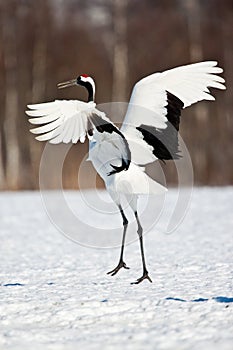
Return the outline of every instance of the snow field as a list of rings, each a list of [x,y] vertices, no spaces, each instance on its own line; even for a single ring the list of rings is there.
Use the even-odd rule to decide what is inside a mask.
[[[175,232],[169,235],[158,232],[155,228],[145,236],[145,245],[148,267],[153,283],[146,281],[139,285],[129,285],[141,275],[141,262],[138,242],[127,245],[125,252],[125,261],[131,270],[121,270],[114,278],[105,273],[117,265],[120,249],[94,249],[81,246],[69,240],[55,229],[46,214],[38,192],[0,193],[0,236],[1,240],[0,277],[0,350],[27,349],[100,349],[233,349],[233,274],[232,233],[233,187],[224,188],[195,188],[189,211],[183,222]],[[77,206],[80,199],[78,192],[68,192],[67,196],[77,200]],[[168,194],[172,202],[174,190],[169,190]]]

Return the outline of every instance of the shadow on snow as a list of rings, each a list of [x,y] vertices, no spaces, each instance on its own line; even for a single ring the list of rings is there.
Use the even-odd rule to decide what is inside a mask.
[[[166,300],[170,300],[182,302],[205,302],[211,300],[213,300],[220,303],[233,303],[233,298],[230,297],[218,296],[210,299],[206,298],[199,298],[191,300],[187,300],[179,298],[173,297],[168,297],[164,299]]]
[[[206,302],[210,300],[213,300],[219,303],[233,303],[233,297],[217,296],[218,297],[213,297],[209,299],[207,298],[200,298],[189,300],[184,299],[175,297],[166,297],[165,300],[173,301],[186,302]],[[12,287],[21,286],[21,287],[25,286],[25,284],[19,283],[9,283],[1,285],[4,287]],[[54,285],[54,283],[52,282],[48,282],[47,285]],[[103,302],[107,302],[109,300],[105,299],[104,298]]]

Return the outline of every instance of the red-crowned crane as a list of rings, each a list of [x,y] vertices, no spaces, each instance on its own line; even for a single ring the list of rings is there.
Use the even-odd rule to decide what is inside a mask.
[[[30,116],[29,122],[40,126],[30,130],[39,141],[48,141],[53,144],[85,142],[86,135],[89,139],[89,158],[92,162],[96,170],[104,180],[106,188],[111,197],[118,207],[123,220],[123,234],[119,264],[107,274],[115,275],[122,268],[128,269],[123,257],[125,240],[128,222],[122,207],[122,199],[126,200],[133,211],[137,222],[143,270],[142,276],[136,280],[135,285],[146,279],[152,282],[146,266],[143,244],[143,230],[138,217],[137,208],[138,195],[147,194],[159,194],[165,192],[166,188],[153,180],[144,172],[144,165],[157,159],[166,160],[179,158],[178,134],[181,110],[199,101],[206,100],[214,100],[209,88],[225,89],[223,78],[218,75],[222,70],[215,61],[206,61],[178,67],[159,73],[152,74],[138,81],[134,86],[124,121],[120,129],[112,123],[105,114],[97,109],[94,101],[95,95],[95,82],[90,76],[84,74],[73,80],[58,84],[58,88],[63,88],[75,85],[83,86],[88,91],[88,102],[77,100],[56,100],[52,102],[28,105],[29,110],[25,112]]]

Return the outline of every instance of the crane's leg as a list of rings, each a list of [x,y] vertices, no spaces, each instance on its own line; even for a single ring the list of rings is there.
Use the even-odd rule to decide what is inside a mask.
[[[143,230],[138,217],[137,211],[134,212],[138,226],[138,231],[137,231],[139,236],[140,246],[142,261],[143,269],[143,273],[142,277],[139,278],[135,281],[137,282],[133,282],[130,284],[138,284],[144,280],[147,279],[152,283],[152,281],[148,274],[148,271],[146,267],[144,252],[143,243]]]
[[[122,216],[123,222],[123,227],[124,227],[123,231],[123,235],[121,249],[120,257],[118,265],[112,270],[107,273],[107,274],[111,274],[111,276],[113,276],[122,268],[129,269],[129,266],[128,268],[123,260],[124,247],[125,243],[125,238],[128,225],[128,221],[125,215],[121,206],[122,205],[119,205],[119,209]]]

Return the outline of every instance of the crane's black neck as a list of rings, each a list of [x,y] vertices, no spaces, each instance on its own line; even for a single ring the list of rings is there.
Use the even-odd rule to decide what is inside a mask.
[[[90,102],[94,101],[94,93],[92,84],[89,82],[85,82],[81,81],[80,83],[79,81],[79,84],[86,88],[86,89],[88,93],[88,102]]]

